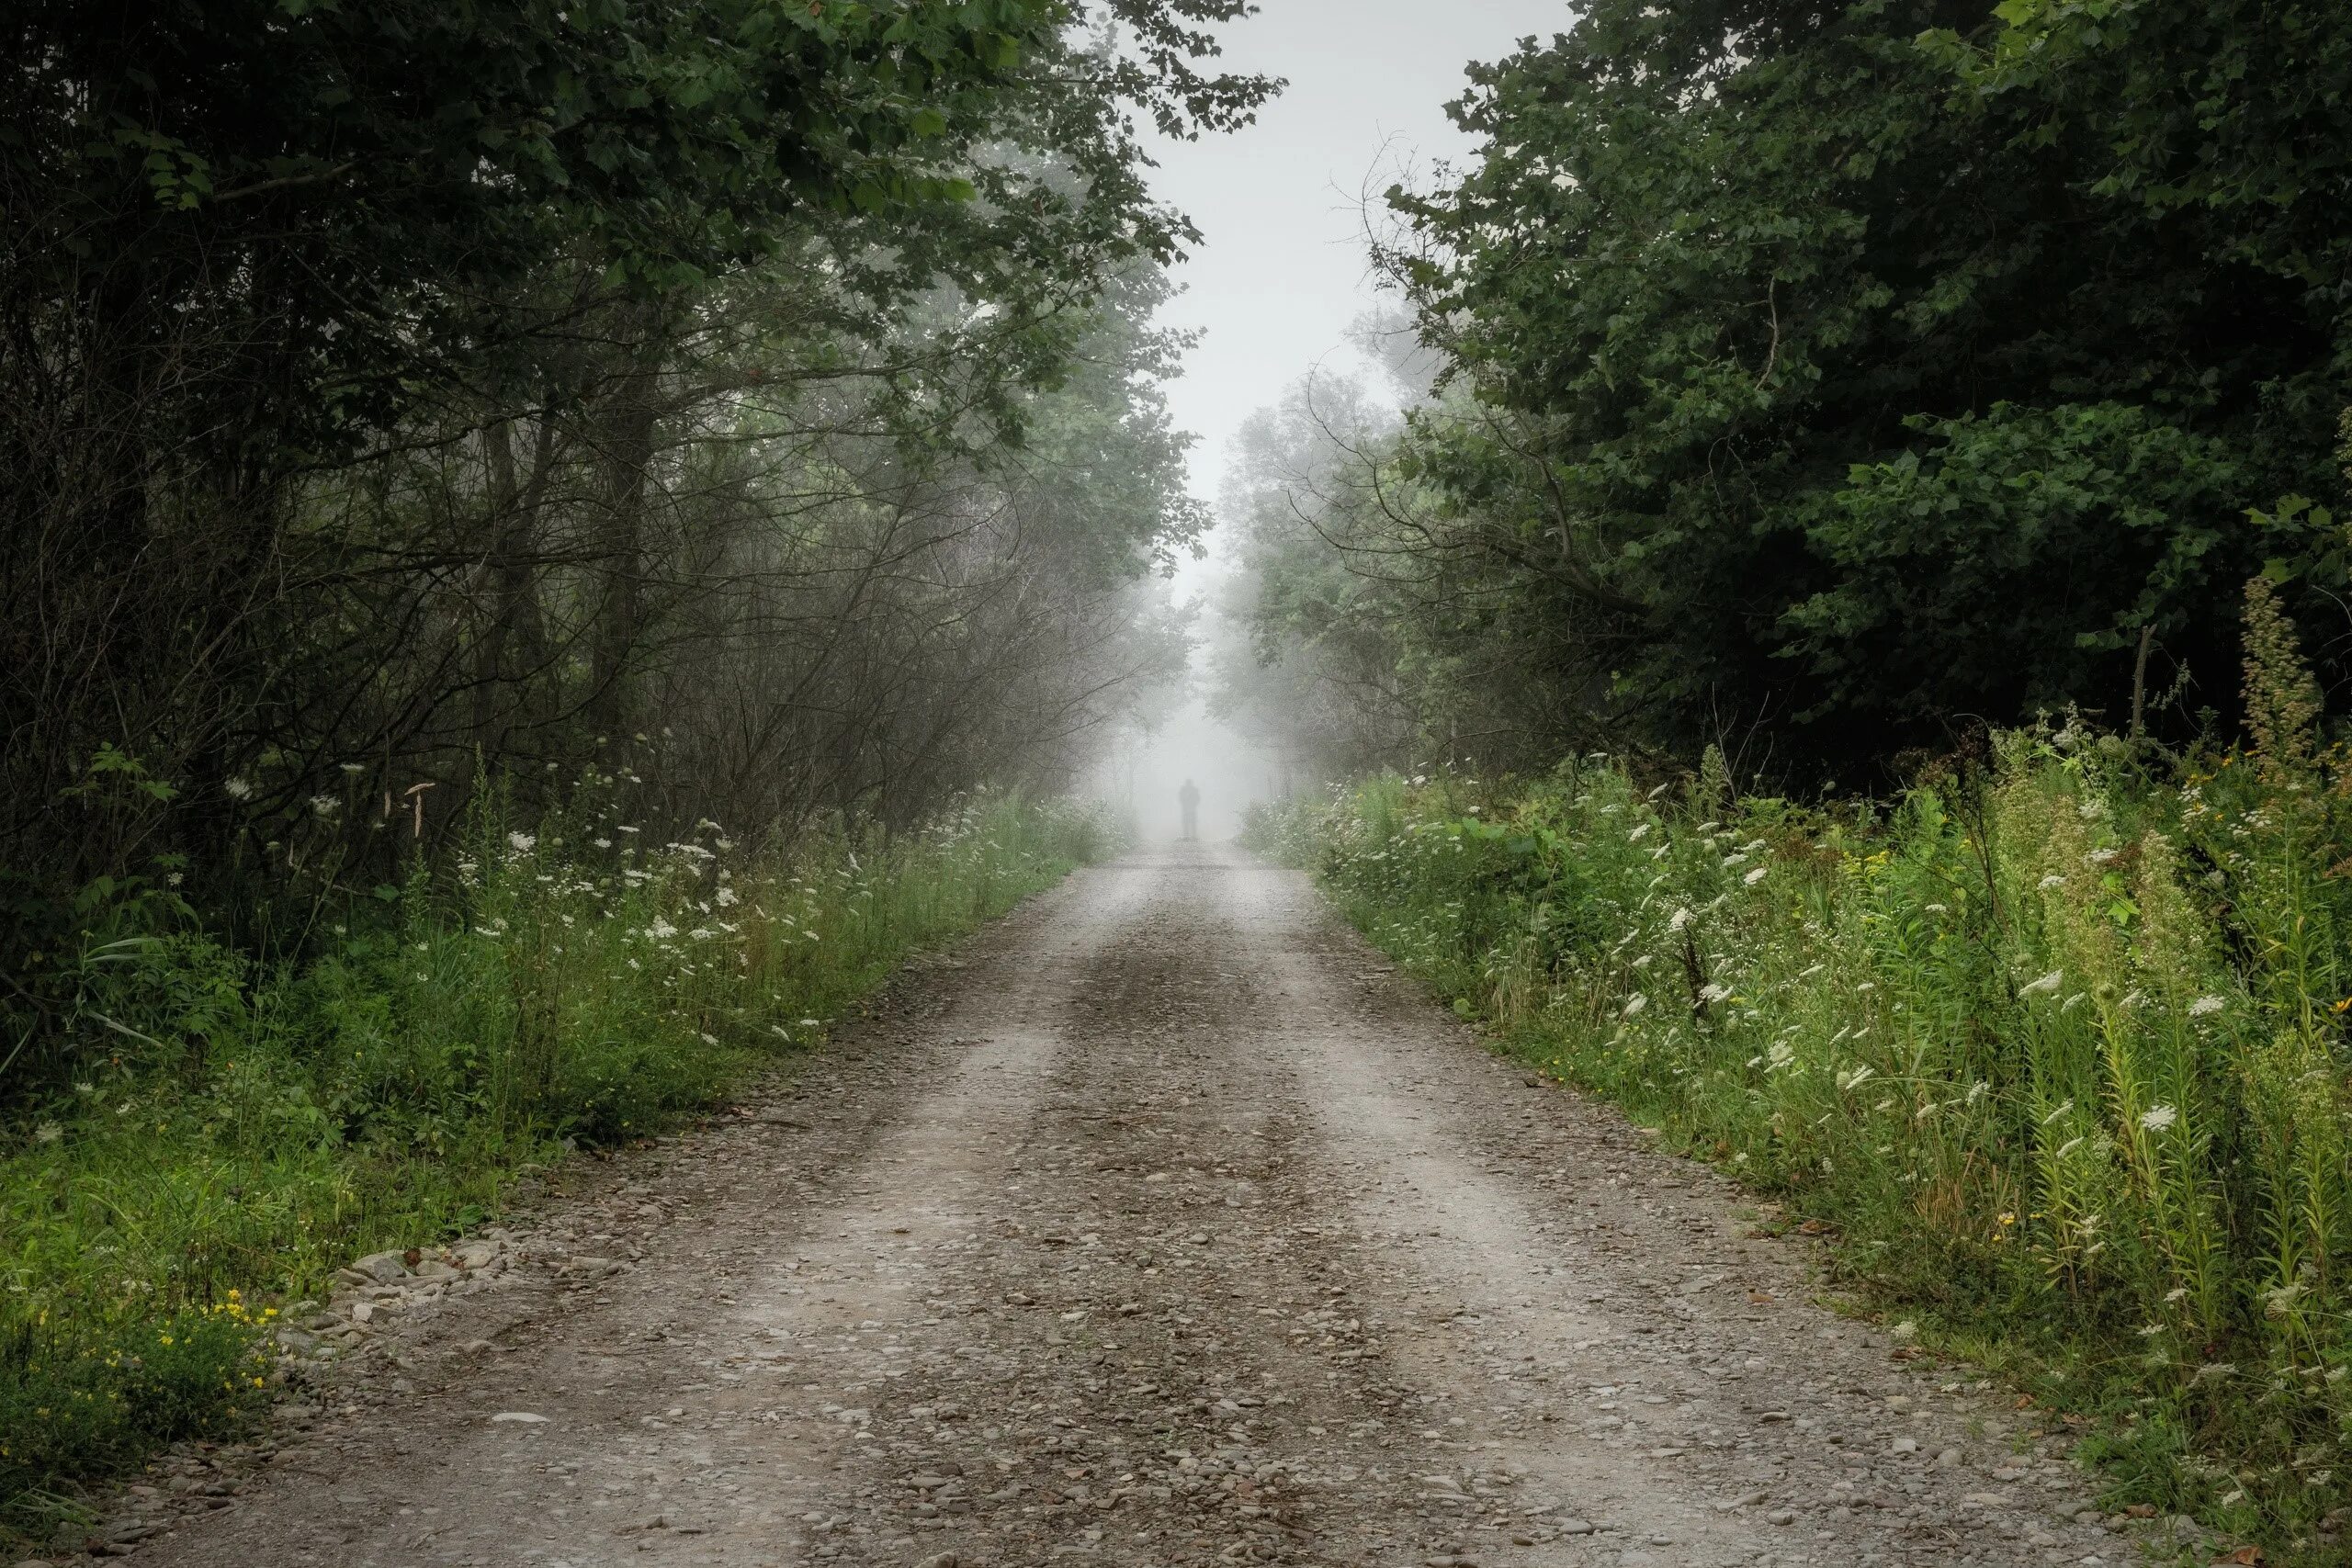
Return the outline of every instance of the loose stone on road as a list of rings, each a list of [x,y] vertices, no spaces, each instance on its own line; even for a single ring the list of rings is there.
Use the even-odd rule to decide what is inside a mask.
[[[1219,847],[1187,845],[1088,871],[896,987],[889,1005],[771,1098],[657,1149],[578,1168],[505,1252],[492,1288],[440,1301],[386,1337],[322,1414],[289,1433],[259,1482],[137,1551],[187,1568],[438,1564],[876,1564],[1004,1568],[1057,1562],[1347,1564],[2121,1563],[2133,1551],[2063,1463],[2004,1434],[2005,1409],[1816,1306],[1800,1244],[1758,1236],[1728,1181],[1657,1152],[1615,1113],[1501,1062],[1334,919],[1305,880]]]

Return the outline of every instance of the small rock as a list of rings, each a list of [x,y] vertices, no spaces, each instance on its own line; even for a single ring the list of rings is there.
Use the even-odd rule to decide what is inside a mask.
[[[531,1425],[549,1423],[550,1418],[542,1414],[515,1411],[495,1413],[491,1418],[492,1424],[523,1424]]]
[[[958,1568],[959,1560],[955,1552],[941,1552],[923,1559],[917,1564],[915,1568]]]
[[[1767,1514],[1768,1522],[1776,1526],[1787,1526],[1792,1524],[1795,1518],[1794,1511],[1788,1509],[1776,1509]]]
[[[1949,1468],[1960,1466],[1963,1462],[1964,1455],[1959,1448],[1947,1448],[1940,1450],[1936,1457],[1935,1463],[1939,1467]]]
[[[1907,1436],[1894,1438],[1890,1445],[1891,1450],[1897,1453],[1914,1453],[1918,1451],[1919,1445],[1917,1439]]]
[[[386,1284],[394,1283],[407,1277],[410,1271],[409,1265],[403,1253],[388,1251],[371,1255],[357,1260],[351,1268],[367,1278],[369,1281]]]
[[[1595,1525],[1581,1518],[1570,1517],[1556,1521],[1556,1528],[1561,1534],[1571,1536],[1584,1536],[1595,1533]]]

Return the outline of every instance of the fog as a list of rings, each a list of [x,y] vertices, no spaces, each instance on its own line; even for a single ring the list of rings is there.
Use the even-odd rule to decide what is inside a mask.
[[[1367,273],[1364,224],[1380,220],[1377,194],[1396,177],[1419,182],[1475,152],[1442,107],[1464,89],[1467,62],[1500,58],[1521,39],[1566,28],[1573,12],[1560,0],[1454,0],[1439,6],[1400,0],[1266,0],[1260,15],[1223,29],[1226,66],[1284,76],[1291,85],[1249,130],[1154,147],[1156,192],[1193,219],[1204,240],[1174,275],[1182,290],[1163,319],[1200,335],[1168,398],[1178,422],[1195,437],[1190,469],[1195,495],[1217,497],[1235,435],[1244,419],[1313,371],[1380,374],[1349,339],[1351,327],[1384,303]],[[1203,839],[1229,840],[1250,804],[1314,786],[1277,754],[1251,744],[1207,716],[1204,665],[1209,646],[1229,635],[1208,607],[1224,568],[1222,539],[1211,535],[1208,559],[1186,565],[1176,577],[1179,597],[1202,603],[1191,690],[1172,716],[1149,734],[1129,732],[1112,744],[1098,788],[1154,842],[1179,835],[1178,792],[1188,776],[1200,787]]]
[[[1118,744],[1106,763],[1102,793],[1111,803],[1127,812],[1137,832],[1148,843],[1163,844],[1181,837],[1180,791],[1188,778],[1200,789],[1199,827],[1202,840],[1220,843],[1237,836],[1249,806],[1280,795],[1280,770],[1277,761],[1252,748],[1207,716],[1197,696],[1155,734],[1131,734]]]

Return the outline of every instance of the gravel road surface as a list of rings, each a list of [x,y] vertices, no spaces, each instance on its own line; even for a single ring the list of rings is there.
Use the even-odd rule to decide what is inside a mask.
[[[874,1564],[1008,1568],[1046,1562],[1572,1565],[2123,1562],[2138,1555],[2122,1522],[2092,1511],[2079,1475],[2017,1431],[2024,1417],[1962,1370],[1904,1360],[1884,1333],[1820,1307],[1811,1242],[1764,1237],[1736,1189],[1703,1167],[1659,1155],[1618,1113],[1499,1060],[1329,914],[1306,882],[1221,847],[1185,845],[1091,870],[899,982],[879,1011],[773,1093],[661,1146],[571,1169],[513,1238],[495,1287],[402,1315],[275,1438],[250,1477],[206,1483],[213,1460],[183,1459],[137,1555],[164,1568]]]

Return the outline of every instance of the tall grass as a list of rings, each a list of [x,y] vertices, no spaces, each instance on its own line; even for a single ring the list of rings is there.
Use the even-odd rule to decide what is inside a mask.
[[[514,830],[485,809],[462,857],[348,913],[311,963],[266,973],[183,922],[140,936],[97,940],[76,1015],[102,1021],[103,1049],[85,1054],[51,1085],[17,1083],[15,1115],[0,1134],[0,1529],[40,1532],[75,1514],[72,1487],[176,1438],[221,1427],[267,1392],[261,1337],[284,1301],[322,1293],[327,1274],[356,1254],[433,1240],[481,1220],[519,1168],[557,1158],[568,1145],[623,1142],[715,1102],[765,1066],[810,1043],[913,947],[966,929],[1101,853],[1103,829],[1082,809],[1000,796],[977,798],[917,831],[892,836],[842,829],[802,838],[787,854],[748,857],[708,822],[686,840],[650,845],[609,807]]]
[[[1663,1124],[1676,1140],[1842,1232],[1840,1268],[1915,1325],[2006,1360],[2053,1402],[2102,1415],[2090,1451],[2113,1461],[2119,1499],[2185,1509],[2248,1533],[2307,1538],[2346,1499],[2352,1421],[2352,1088],[2347,1088],[2347,922],[2352,922],[2352,758],[2320,754],[2291,692],[2256,747],[2152,778],[2130,745],[2075,725],[2003,736],[1984,768],[1921,784],[1891,806],[1812,811],[1778,799],[1732,799],[1716,760],[1691,783],[1645,789],[1609,758],[1575,759],[1540,783],[1379,779],[1257,818],[1250,840],[1264,852],[1309,868],[1374,940],[1528,1057]],[[2292,671],[2290,644],[2267,668]]]

